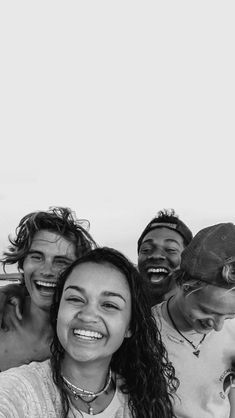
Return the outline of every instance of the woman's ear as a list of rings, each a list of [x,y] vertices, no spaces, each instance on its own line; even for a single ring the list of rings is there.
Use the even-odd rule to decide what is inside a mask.
[[[124,337],[126,338],[130,338],[132,335],[132,333],[130,329],[126,329],[128,330],[126,331]]]

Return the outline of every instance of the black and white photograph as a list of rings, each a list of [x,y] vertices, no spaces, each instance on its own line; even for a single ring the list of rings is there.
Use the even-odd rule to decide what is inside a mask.
[[[104,1],[17,1],[0,1],[0,132],[1,146],[0,183],[0,418],[87,418],[92,415],[102,418],[235,418],[235,198],[234,194],[235,92],[235,7],[232,1]]]

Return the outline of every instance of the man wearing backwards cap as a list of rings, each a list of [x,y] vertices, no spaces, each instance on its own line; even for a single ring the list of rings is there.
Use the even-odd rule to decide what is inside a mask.
[[[182,253],[180,270],[176,274],[177,292],[167,300],[153,308],[153,312],[159,324],[163,341],[167,349],[170,360],[175,368],[180,383],[175,400],[175,415],[179,418],[230,418],[230,407],[228,395],[235,373],[231,366],[235,356],[235,225],[231,223],[221,223],[201,230]]]
[[[192,239],[192,233],[188,227],[180,220],[173,209],[171,210],[167,210],[159,211],[157,215],[146,227],[142,233],[138,241],[138,264],[139,270],[143,277],[147,278],[151,284],[151,289],[152,305],[159,303],[163,300],[167,292],[173,288],[175,284],[171,277],[170,273],[179,268],[181,259],[181,254],[185,247]]]

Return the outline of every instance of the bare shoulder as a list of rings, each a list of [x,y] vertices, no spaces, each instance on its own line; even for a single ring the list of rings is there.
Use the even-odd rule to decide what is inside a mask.
[[[0,370],[4,371],[10,368],[20,366],[24,364],[28,364],[33,361],[43,361],[49,358],[50,354],[50,342],[42,336],[25,326],[24,321],[20,321],[12,310],[10,322],[11,326],[7,329],[0,329]],[[10,309],[14,309],[13,305]]]
[[[0,328],[4,330],[8,330],[13,326],[12,322],[15,319],[16,315],[15,315],[17,311],[16,306],[21,307],[23,306],[25,298],[27,294],[27,291],[24,285],[20,284],[11,284],[0,287]],[[13,305],[14,309],[11,309]]]
[[[3,301],[5,297],[6,298],[8,299],[15,296],[20,298],[21,297],[23,298],[27,293],[25,286],[22,284],[12,283],[14,284],[9,284],[2,286],[1,284],[0,289],[0,308],[1,306],[1,298]]]

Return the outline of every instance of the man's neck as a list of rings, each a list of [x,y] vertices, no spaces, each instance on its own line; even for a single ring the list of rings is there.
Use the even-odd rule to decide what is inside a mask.
[[[49,311],[41,309],[39,307],[32,303],[30,296],[26,296],[24,306],[23,313],[23,317],[22,321],[23,321],[25,327],[30,327],[34,330],[36,329],[38,334],[39,333],[45,332],[46,334],[51,333],[51,328],[49,318]]]
[[[188,332],[193,331],[193,327],[189,324],[184,315],[184,297],[180,294],[178,294],[169,298],[166,304],[165,318],[170,325],[174,328],[178,329],[181,332]]]

